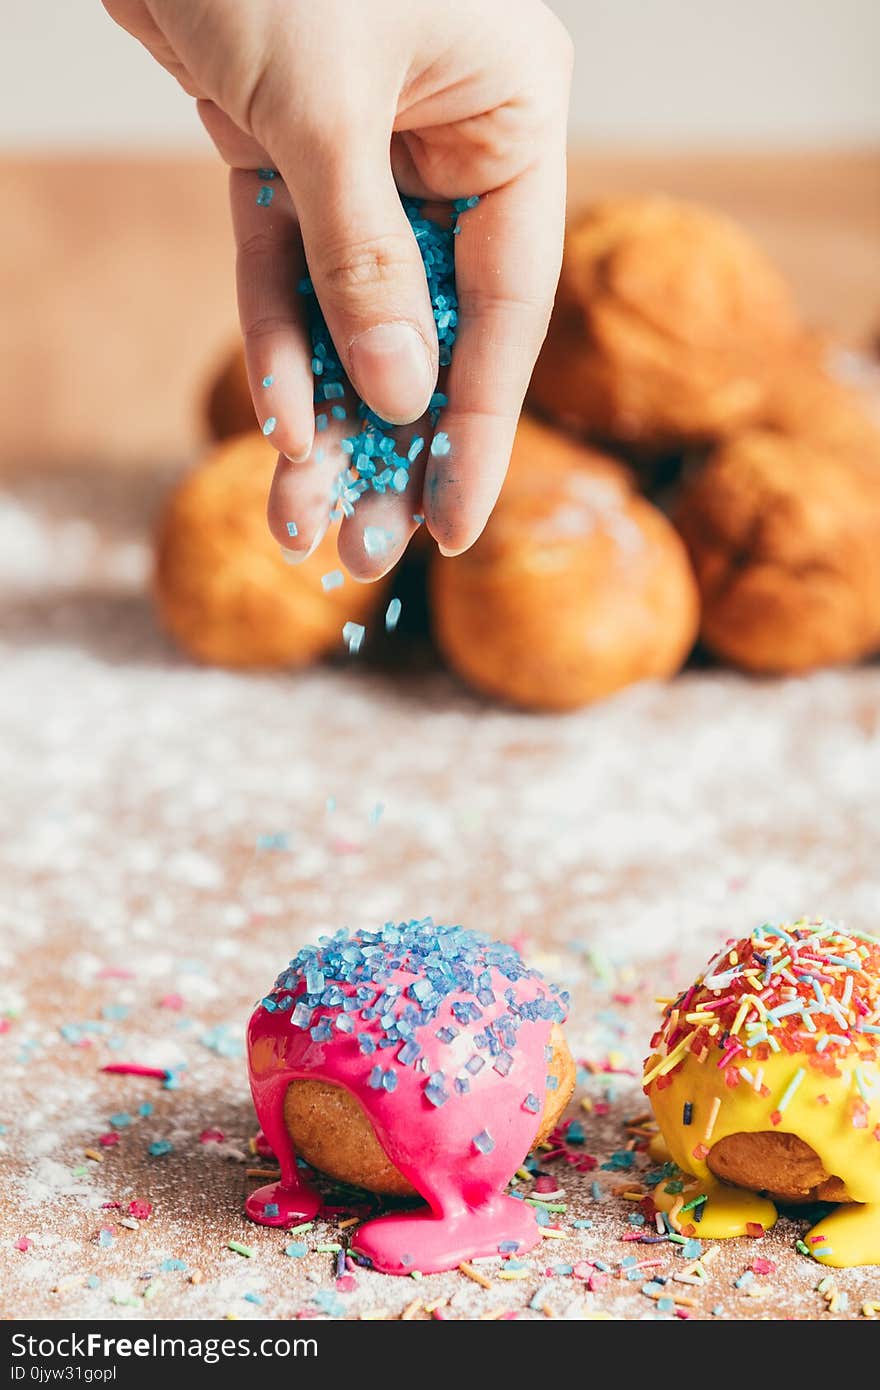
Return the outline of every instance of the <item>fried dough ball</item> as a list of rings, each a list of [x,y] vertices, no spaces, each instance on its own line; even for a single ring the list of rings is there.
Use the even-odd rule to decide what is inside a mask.
[[[381,1146],[366,1114],[355,1097],[343,1088],[321,1080],[305,1078],[291,1082],[286,1095],[284,1109],[286,1125],[299,1155],[315,1168],[336,1180],[380,1194],[402,1196],[417,1195],[411,1184],[391,1163]],[[550,1036],[552,1055],[547,1072],[558,1079],[557,1089],[546,1091],[543,1115],[533,1147],[543,1142],[557,1125],[573,1093],[576,1075],[575,1065],[560,1026],[554,1023]]]
[[[679,669],[694,642],[698,623],[697,591],[684,548],[667,518],[634,491],[627,471],[613,460],[523,418],[516,439],[510,476],[484,533],[472,549],[457,558],[435,558],[430,578],[434,629],[441,650],[453,668],[479,691],[533,709],[569,709],[597,700],[635,681],[669,676]]]
[[[210,437],[219,441],[235,435],[256,429],[256,418],[248,381],[243,348],[238,343],[227,355],[209,385],[205,401],[205,415]]]
[[[569,230],[557,300],[548,336],[533,376],[530,401],[549,417],[601,441],[619,443],[648,458],[721,439],[756,419],[765,401],[768,365],[798,342],[800,331],[789,290],[775,268],[743,229],[707,208],[658,196],[620,198],[597,204]]]
[[[772,1200],[786,1203],[801,1203],[817,1201],[844,1202],[851,1199],[841,1178],[827,1174],[820,1159],[811,1146],[794,1134],[770,1131],[734,1133],[713,1144],[707,1159],[708,1166],[716,1177],[733,1185],[757,1191],[766,1191]]]
[[[796,672],[860,659],[880,646],[880,453],[826,445],[823,439],[765,430],[750,431],[720,447],[685,485],[674,518],[690,552],[702,598],[702,640],[718,655],[750,671],[772,673]]]
[[[230,667],[273,668],[308,664],[343,646],[342,627],[348,620],[368,624],[387,588],[383,582],[365,585],[346,579],[342,586],[324,592],[320,578],[339,566],[333,527],[312,556],[295,567],[287,564],[266,526],[266,502],[276,457],[257,432],[236,437],[216,447],[200,467],[183,479],[166,503],[157,535],[154,592],[161,623],[185,651],[202,662]]]
[[[784,435],[802,437],[814,445],[838,452],[864,455],[868,459],[880,457],[880,412],[875,401],[831,376],[819,362],[796,356],[775,372],[768,386],[768,395],[757,426]]]

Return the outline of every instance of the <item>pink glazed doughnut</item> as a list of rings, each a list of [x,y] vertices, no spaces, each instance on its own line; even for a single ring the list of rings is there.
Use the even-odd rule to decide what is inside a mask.
[[[248,1028],[248,1063],[255,1108],[266,1141],[280,1163],[280,1180],[255,1191],[245,1203],[248,1216],[260,1223],[284,1228],[313,1218],[323,1199],[300,1166],[284,1108],[292,1083],[308,1079],[344,1089],[359,1106],[393,1169],[427,1204],[427,1208],[370,1219],[356,1231],[351,1247],[380,1271],[397,1274],[446,1270],[470,1258],[534,1247],[540,1236],[533,1209],[503,1191],[541,1131],[546,1109],[560,1114],[573,1087],[574,1069],[558,1029],[567,1014],[568,995],[527,967],[515,948],[460,927],[437,926],[430,918],[349,934],[343,930],[301,950],[254,1011]],[[561,1083],[553,1045],[569,1059]]]

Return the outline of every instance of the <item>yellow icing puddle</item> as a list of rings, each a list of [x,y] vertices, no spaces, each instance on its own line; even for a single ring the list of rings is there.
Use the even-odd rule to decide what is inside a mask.
[[[837,1207],[807,1234],[805,1241],[817,1261],[839,1268],[880,1263],[880,1144],[873,1131],[880,1122],[880,1074],[876,1063],[863,1063],[857,1077],[858,1057],[839,1060],[840,1077],[828,1078],[795,1056],[774,1053],[765,1063],[747,1063],[746,1070],[770,1090],[767,1097],[745,1080],[733,1089],[725,1086],[722,1073],[712,1065],[689,1057],[662,1091],[652,1084],[648,1092],[662,1134],[650,1142],[649,1155],[658,1163],[673,1161],[687,1176],[682,1194],[666,1194],[663,1183],[653,1194],[657,1208],[670,1213],[675,1226],[693,1224],[700,1237],[721,1238],[755,1233],[755,1225],[770,1230],[778,1216],[774,1204],[756,1193],[718,1182],[709,1169],[705,1159],[711,1145],[732,1134],[771,1131],[792,1133],[815,1150],[828,1174],[841,1178],[855,1201]],[[680,1209],[702,1193],[707,1197],[700,1221]],[[857,1127],[851,1122],[857,1104],[861,1103],[865,1123]],[[776,1126],[769,1116],[781,1106],[783,1111]],[[684,1103],[689,1105],[690,1124],[684,1125]]]

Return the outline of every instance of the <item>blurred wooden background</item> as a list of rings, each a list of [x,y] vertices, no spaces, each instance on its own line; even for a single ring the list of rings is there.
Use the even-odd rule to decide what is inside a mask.
[[[136,468],[188,458],[202,441],[197,402],[205,381],[236,329],[225,172],[212,158],[65,158],[0,159],[0,204],[5,210],[0,236],[0,471],[32,466]],[[658,190],[703,200],[735,216],[748,226],[792,280],[806,319],[855,346],[873,343],[880,329],[880,150],[847,153],[647,156],[631,153],[574,155],[571,168],[571,208],[606,192]]]

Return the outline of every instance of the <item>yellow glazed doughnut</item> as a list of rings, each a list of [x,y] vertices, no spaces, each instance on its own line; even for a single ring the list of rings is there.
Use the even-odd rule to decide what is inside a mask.
[[[806,1247],[817,1260],[838,1267],[880,1263],[880,939],[820,919],[756,928],[749,937],[729,941],[691,986],[667,1004],[642,1078],[669,1155],[687,1177],[683,1192],[677,1183],[656,1188],[655,1205],[670,1213],[674,1226],[708,1237],[760,1234],[776,1221],[775,1200],[794,1203],[824,1200],[841,1204],[805,1236]]]

